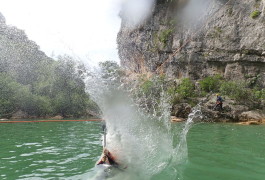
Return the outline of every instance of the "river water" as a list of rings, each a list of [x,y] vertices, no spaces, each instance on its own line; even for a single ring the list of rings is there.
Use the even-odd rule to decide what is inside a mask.
[[[67,179],[90,179],[99,170],[94,167],[102,151],[101,142],[101,124],[98,122],[49,122],[45,123],[0,124],[0,180],[16,180]],[[169,173],[178,173],[175,179],[186,180],[251,180],[265,180],[265,126],[244,126],[232,124],[216,124],[200,123],[194,125],[189,131],[187,136],[188,154],[187,160],[176,167]],[[172,180],[167,171],[159,174],[151,178],[153,180]],[[173,124],[175,136],[178,136],[184,124]],[[119,173],[126,174],[126,170]]]

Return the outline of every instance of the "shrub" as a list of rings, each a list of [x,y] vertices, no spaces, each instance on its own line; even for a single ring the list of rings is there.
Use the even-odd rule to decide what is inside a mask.
[[[167,44],[167,42],[168,42],[170,37],[172,34],[173,30],[171,29],[165,29],[167,30],[163,30],[158,36],[158,40],[163,44],[163,48],[165,48]]]
[[[194,97],[195,95],[195,86],[193,82],[188,78],[184,78],[181,83],[177,88],[176,90],[179,95],[183,98],[186,99],[190,97]]]
[[[243,83],[241,83],[229,81],[227,82],[223,82],[220,88],[220,92],[225,95],[230,96],[230,97],[235,99],[239,101],[248,100],[249,100],[253,99],[253,95],[249,88],[247,89],[245,84]]]
[[[254,19],[258,17],[261,13],[259,10],[256,10],[252,12],[250,16],[250,17]]]
[[[200,81],[199,82],[201,89],[206,92],[217,92],[219,89],[222,82],[222,78],[223,79],[221,75],[214,75],[216,76],[211,76],[207,77]]]
[[[145,80],[141,86],[140,86],[142,91],[146,94],[151,93],[153,85],[154,85],[152,81],[148,80],[146,80],[146,82]]]
[[[265,89],[260,89],[262,90],[253,90],[253,95],[254,93],[255,98],[263,100],[265,100]]]

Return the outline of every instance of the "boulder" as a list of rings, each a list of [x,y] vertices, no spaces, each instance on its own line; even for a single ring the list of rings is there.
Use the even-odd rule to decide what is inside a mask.
[[[187,118],[190,113],[191,113],[192,109],[192,108],[189,104],[185,103],[180,103],[182,104],[177,104],[173,106],[172,111],[172,115],[173,115],[179,118]]]
[[[265,118],[265,113],[261,111],[257,110],[255,111],[250,111],[244,112],[239,115],[239,121],[241,121],[246,122],[246,121],[250,122],[255,121],[262,122]]]

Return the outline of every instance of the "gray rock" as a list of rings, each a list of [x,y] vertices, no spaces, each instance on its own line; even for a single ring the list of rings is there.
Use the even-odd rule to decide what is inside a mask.
[[[187,118],[190,113],[191,113],[192,109],[192,108],[189,104],[185,103],[180,103],[182,104],[177,104],[173,106],[172,111],[172,115],[177,117],[178,118]]]
[[[244,112],[239,115],[239,120],[242,121],[257,121],[262,122],[260,121],[265,120],[265,112],[259,111],[246,111],[248,112]]]
[[[235,3],[227,3],[227,1],[213,0],[214,1],[200,0],[206,4],[204,13],[209,14],[202,19],[196,19],[199,23],[191,25],[186,23],[183,19],[184,15],[178,8],[177,13],[175,13],[176,9],[172,8],[172,4],[162,1],[156,5],[152,15],[148,20],[139,27],[132,29],[125,26],[125,19],[123,19],[121,28],[117,38],[119,54],[122,65],[133,73],[164,73],[173,78],[178,78],[189,77],[196,80],[210,75],[219,74],[230,80],[246,80],[254,73],[260,77],[260,84],[265,88],[265,58],[264,54],[265,50],[265,29],[264,16],[260,16],[255,19],[250,18],[250,14],[257,9],[264,12],[265,0],[259,2],[246,0],[242,0]],[[178,14],[177,18],[174,14]],[[166,33],[167,29],[170,33]]]

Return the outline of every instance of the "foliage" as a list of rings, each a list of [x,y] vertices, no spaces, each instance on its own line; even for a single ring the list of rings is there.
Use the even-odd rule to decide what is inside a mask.
[[[250,17],[254,19],[258,17],[261,13],[259,10],[257,10],[253,11],[250,15]]]
[[[77,70],[78,63],[71,58],[66,56],[64,57],[60,57],[58,61],[55,61],[51,64],[44,66],[37,70],[41,72],[37,74],[35,82],[25,85],[18,83],[14,77],[5,73],[0,73],[0,113],[1,117],[10,117],[12,113],[21,110],[32,116],[50,116],[60,114],[65,117],[71,117],[69,116],[80,117],[86,115],[87,109],[91,109],[98,112],[97,106],[90,100],[88,95],[85,90],[85,85],[82,78],[82,74]]]
[[[159,31],[154,33],[153,36],[154,37],[153,40],[153,48],[149,49],[152,51],[150,52],[156,52],[158,50],[166,47],[169,40],[172,35],[173,31],[173,29],[171,28],[163,30],[161,32]]]
[[[29,40],[24,32],[14,27],[1,24],[2,30],[0,36],[1,51],[0,56],[0,117],[9,117],[16,111],[21,110],[32,116],[50,116],[60,114],[66,117],[69,116],[77,116],[75,117],[85,116],[88,109],[98,110],[97,106],[91,101],[85,90],[85,85],[83,80],[86,73],[86,67],[81,63],[77,62],[74,58],[65,55],[58,57],[58,61],[48,57],[43,52],[39,50],[39,46],[34,42]]]
[[[199,81],[200,86],[203,91],[208,92],[218,92],[223,79],[221,75],[217,75],[213,76],[210,76],[203,79]]]
[[[173,30],[171,29],[167,29],[165,30],[164,30],[160,33],[158,37],[159,41],[163,43],[163,47],[164,49],[169,39],[172,34]]]
[[[242,83],[230,81],[226,81],[228,82],[223,82],[220,88],[220,92],[225,95],[230,96],[228,97],[234,98],[239,101],[246,101],[253,100],[253,95],[251,90],[247,88],[246,89],[246,84],[241,82]]]
[[[0,116],[3,117],[9,117],[11,113],[15,111],[16,107],[16,102],[15,97],[14,99],[16,92],[15,94],[16,89],[20,87],[20,85],[14,81],[11,77],[4,73],[1,73],[0,76]]]
[[[161,93],[162,89],[165,85],[166,82],[164,74],[160,76],[156,76],[150,79],[147,79],[143,77],[140,79],[139,86],[139,91],[147,96],[151,94],[153,94],[157,96]]]
[[[257,98],[258,99],[265,100],[265,89],[261,89],[261,90],[254,89],[253,92],[253,93],[256,99]]]
[[[114,79],[119,80],[124,74],[124,73],[121,69],[121,68],[118,64],[117,62],[113,61],[107,61],[103,62],[100,62],[99,64],[99,68],[100,66],[102,78],[106,78],[104,79],[111,78],[116,78]]]
[[[141,88],[144,93],[146,94],[151,93],[152,89],[154,85],[152,81],[148,80],[145,81],[145,83],[144,81],[142,85],[141,83]]]
[[[195,86],[193,82],[188,78],[184,78],[184,80],[183,78],[180,84],[177,88],[176,91],[182,98],[186,99],[192,97],[196,96],[195,95]]]

